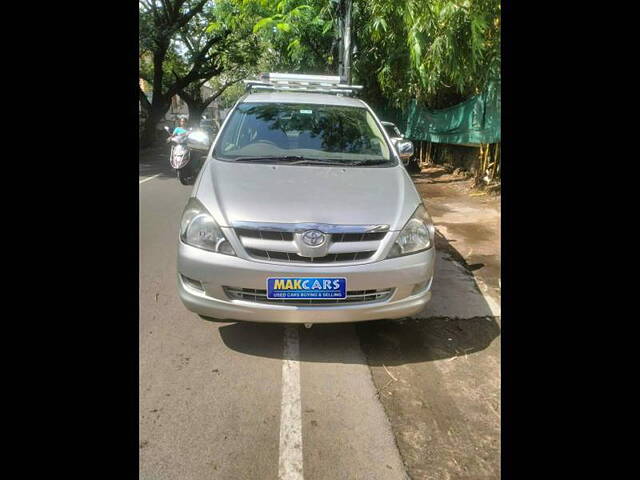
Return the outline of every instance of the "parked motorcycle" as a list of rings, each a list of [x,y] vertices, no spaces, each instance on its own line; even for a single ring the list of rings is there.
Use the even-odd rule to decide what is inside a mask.
[[[202,131],[194,131],[190,129],[184,134],[176,135],[172,135],[168,125],[164,129],[171,135],[169,140],[172,145],[170,156],[170,161],[171,167],[175,169],[177,177],[181,184],[186,185],[191,184],[197,172],[192,161],[192,150],[198,150],[197,155],[208,149],[209,141],[208,135]]]

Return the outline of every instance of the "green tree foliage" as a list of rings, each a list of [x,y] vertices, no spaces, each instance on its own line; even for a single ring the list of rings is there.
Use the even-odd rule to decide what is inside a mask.
[[[489,78],[498,76],[500,69],[500,0],[401,0],[394,2],[382,0],[359,1],[356,21],[363,27],[358,33],[358,45],[365,47],[354,60],[354,68],[360,79],[369,76],[373,67],[380,90],[391,100],[393,106],[405,105],[411,98],[415,98],[433,108],[441,108],[452,105],[481,91]]]
[[[260,53],[256,36],[251,32],[257,18],[243,7],[246,2],[239,0],[229,0],[222,2],[207,0],[140,0],[139,32],[140,77],[150,83],[153,89],[151,102],[146,102],[141,91],[140,100],[148,115],[142,140],[144,146],[153,143],[156,125],[169,108],[172,97],[181,92],[199,93],[199,85],[215,76],[227,74],[223,80],[224,84],[241,69],[249,69],[256,64]],[[191,97],[191,104],[200,110],[205,99]],[[247,71],[242,71],[241,76],[246,75]]]
[[[245,92],[245,86],[241,83],[235,83],[223,91],[218,98],[218,104],[221,109],[226,109],[232,107],[237,101]]]
[[[328,0],[255,0],[260,16],[252,31],[261,35],[271,72],[276,71],[318,74],[334,73],[337,67],[337,45],[335,31],[335,4]]]
[[[203,81],[215,78],[220,86],[233,80],[232,71],[240,77],[259,71],[337,74],[338,43],[337,24],[338,0],[140,0],[140,76],[153,85],[153,104],[146,104],[141,93],[141,103],[151,112],[150,119],[160,118],[173,95],[180,92],[196,97]],[[500,0],[353,0],[353,38],[352,75],[354,83],[364,84],[363,97],[379,111],[403,110],[414,97],[429,108],[442,108],[453,105],[481,91],[490,78],[500,76]],[[241,91],[241,84],[233,83],[219,97],[230,104]]]
[[[457,103],[481,91],[490,77],[498,76],[500,69],[500,0],[353,0],[353,81],[364,85],[363,96],[372,103],[398,108],[406,106],[411,99],[415,98],[432,108],[443,108]],[[336,16],[337,2],[330,0],[253,0],[262,16],[253,29],[262,33],[271,53],[273,69],[309,73],[337,73]]]
[[[207,39],[212,36],[224,36],[224,41],[215,44],[209,53],[212,70],[198,81],[193,82],[187,86],[178,90],[178,94],[187,103],[189,110],[189,124],[194,127],[198,126],[203,112],[210,103],[216,99],[228,88],[254,73],[261,52],[257,36],[252,33],[253,21],[247,21],[238,5],[233,2],[220,2],[207,5],[179,35],[179,45],[185,47],[186,51],[184,55],[185,63],[192,65]],[[201,87],[206,83],[215,89],[212,94],[203,96]]]

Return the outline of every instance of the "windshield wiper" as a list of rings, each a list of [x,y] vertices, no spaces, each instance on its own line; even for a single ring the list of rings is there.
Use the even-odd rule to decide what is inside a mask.
[[[281,162],[293,165],[320,165],[343,166],[351,166],[372,165],[389,163],[391,160],[377,159],[372,159],[357,161],[333,159],[324,159],[312,158],[296,155],[290,155],[288,156],[268,156],[242,157],[235,159],[234,162],[257,163]]]
[[[366,160],[363,160],[355,162],[351,164],[357,166],[366,165],[377,165],[389,163],[391,162],[391,160],[379,159],[370,159]]]
[[[277,161],[278,162],[285,162],[291,165],[344,165],[345,163],[341,161],[331,160],[326,160],[301,156],[289,155],[291,156],[272,156],[250,157],[242,157],[235,160],[237,162],[265,163]]]
[[[340,166],[344,166],[346,162],[333,160],[311,159],[305,159],[297,161],[291,163],[291,165],[298,165],[302,164],[315,165],[325,165]]]
[[[255,157],[241,157],[234,160],[236,162],[246,162],[257,163],[278,161],[287,162],[293,162],[303,160],[305,160],[305,158],[301,156],[257,156]]]

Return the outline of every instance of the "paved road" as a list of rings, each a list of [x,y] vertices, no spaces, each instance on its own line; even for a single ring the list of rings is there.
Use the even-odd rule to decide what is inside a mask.
[[[394,357],[387,351],[390,324],[318,325],[309,330],[294,326],[207,321],[185,310],[176,293],[176,247],[181,212],[193,187],[181,186],[159,152],[140,167],[140,323],[139,338],[140,478],[152,480],[173,479],[403,479],[408,477],[397,444],[408,454],[426,449],[417,436],[407,437],[415,422],[409,421],[404,432],[394,432],[387,416],[394,406],[381,403],[376,384],[389,383],[381,369],[374,380],[361,346],[365,344],[370,363],[382,357],[393,373],[404,364],[439,360],[448,356],[420,347],[420,353],[412,359]],[[495,306],[487,303],[453,261],[443,253],[439,258],[438,300],[431,305],[432,318],[477,318],[496,315]],[[439,414],[451,424],[466,422],[463,413],[452,419],[447,405],[453,402],[448,395],[434,410],[434,422]],[[430,456],[444,457],[450,447],[434,438]],[[432,384],[428,368],[422,381],[435,400],[443,394]],[[449,478],[446,465],[437,465],[437,457],[432,469],[439,474],[420,478]],[[376,343],[386,338],[384,345],[376,351]],[[409,332],[411,327],[399,327],[400,332]],[[451,435],[442,429],[442,440]]]
[[[311,328],[207,321],[185,310],[176,294],[176,244],[180,214],[192,189],[179,184],[168,169],[155,172],[146,170],[140,178],[140,323],[139,339],[140,359],[140,479],[276,479],[281,468],[287,478],[324,479],[400,479],[406,477],[389,423],[380,404],[353,325],[337,325]],[[290,437],[281,441],[281,430]]]

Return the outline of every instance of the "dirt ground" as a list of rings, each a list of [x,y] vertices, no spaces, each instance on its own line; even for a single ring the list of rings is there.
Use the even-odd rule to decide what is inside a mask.
[[[446,250],[469,271],[471,271],[483,290],[500,301],[500,223],[501,203],[500,196],[493,195],[473,189],[473,180],[447,173],[443,167],[435,166],[423,169],[420,173],[412,176],[417,189],[423,198],[440,234],[437,239],[436,246],[439,250]]]
[[[412,479],[446,480],[459,479],[500,479],[500,197],[472,191],[472,181],[446,172],[442,167],[431,167],[411,176],[423,198],[437,228],[436,248],[438,252],[432,302],[421,313],[409,319],[372,322],[357,326],[362,348],[366,355],[379,396],[390,422],[407,471]]]

